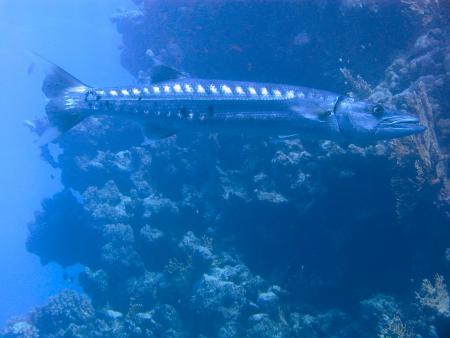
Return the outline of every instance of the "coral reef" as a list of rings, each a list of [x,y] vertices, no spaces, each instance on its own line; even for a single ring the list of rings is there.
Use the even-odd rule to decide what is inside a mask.
[[[94,319],[95,311],[88,298],[73,291],[65,291],[57,296],[50,298],[46,305],[37,308],[25,318],[9,324],[2,334],[6,337],[27,337],[74,337],[87,336],[93,328],[91,325]]]
[[[419,293],[417,291],[416,295],[420,302],[422,306],[430,308],[434,310],[439,314],[446,317],[450,316],[450,303],[449,296],[445,281],[443,276],[436,274],[434,286],[428,279],[423,279],[421,288]]]
[[[265,1],[254,7],[251,1],[178,1],[136,0],[139,9],[118,13],[113,19],[123,37],[122,65],[141,81],[149,81],[150,52],[197,76],[285,82],[344,91],[350,90],[418,114],[429,129],[424,136],[363,146],[293,139],[278,141],[241,136],[180,134],[160,141],[144,144],[138,125],[105,116],[89,117],[59,141],[63,151],[56,160],[44,156],[60,169],[65,190],[48,199],[29,227],[28,250],[40,257],[43,263],[56,262],[64,266],[79,263],[87,268],[77,279],[87,295],[64,292],[24,317],[10,321],[0,337],[375,337],[444,336],[449,330],[448,295],[444,281],[417,283],[436,274],[448,276],[449,220],[448,146],[450,141],[448,123],[448,31],[431,8],[432,20],[424,20],[411,0],[388,5],[381,1]],[[438,307],[439,316],[428,309]],[[367,60],[378,60],[368,67]]]
[[[437,191],[436,203],[440,204],[448,215],[450,200],[450,185],[448,175],[450,136],[447,126],[450,117],[448,103],[444,98],[449,91],[448,55],[450,55],[450,42],[448,28],[431,28],[417,38],[411,50],[397,58],[386,70],[386,79],[375,88],[372,94],[373,99],[390,102],[417,114],[427,130],[423,135],[407,140],[401,140],[394,142],[393,157],[398,165],[397,170],[402,170],[398,177],[407,177],[404,173],[413,162],[416,172],[415,185],[415,191],[428,189]],[[419,203],[416,196],[403,197],[401,199],[408,199],[410,205]],[[415,149],[414,153],[407,149]],[[402,191],[400,194],[409,194]],[[405,187],[404,181],[400,183]]]

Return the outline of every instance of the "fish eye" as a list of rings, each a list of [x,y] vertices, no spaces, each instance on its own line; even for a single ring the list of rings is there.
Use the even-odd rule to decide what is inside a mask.
[[[383,106],[382,106],[378,104],[376,105],[372,108],[372,114],[377,117],[379,117],[383,115],[384,114],[384,110]]]

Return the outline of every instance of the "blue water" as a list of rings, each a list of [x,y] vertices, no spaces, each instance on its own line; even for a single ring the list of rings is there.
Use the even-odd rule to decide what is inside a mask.
[[[42,77],[37,74],[28,75],[27,71],[33,60],[26,50],[31,50],[47,56],[75,73],[86,82],[95,85],[106,83],[113,85],[131,83],[131,77],[119,64],[119,35],[109,19],[119,6],[130,5],[129,1],[123,0],[80,1],[36,0],[1,0],[0,5],[0,39],[2,46],[0,50],[0,99],[2,103],[2,121],[0,125],[0,151],[2,158],[0,162],[0,185],[2,189],[0,196],[0,212],[1,216],[0,236],[1,240],[0,251],[0,327],[11,316],[25,313],[35,305],[42,304],[49,295],[54,294],[62,288],[72,286],[64,280],[62,270],[55,265],[41,266],[37,257],[26,252],[25,245],[27,230],[26,224],[33,218],[34,212],[40,209],[41,200],[60,190],[59,173],[41,160],[38,148],[33,143],[33,137],[23,125],[23,120],[40,116],[45,108],[45,98],[40,90]]]

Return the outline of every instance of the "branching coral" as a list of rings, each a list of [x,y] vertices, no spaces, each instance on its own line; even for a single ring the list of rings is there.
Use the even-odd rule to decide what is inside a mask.
[[[450,184],[447,165],[448,159],[448,155],[442,151],[436,134],[436,119],[429,97],[423,84],[419,83],[413,93],[406,96],[406,101],[411,110],[418,116],[421,122],[427,129],[422,135],[418,135],[405,140],[396,140],[392,142],[393,148],[392,157],[401,170],[399,175],[393,177],[392,181],[392,185],[397,197],[397,211],[400,217],[405,214],[405,210],[411,210],[414,206],[419,196],[417,193],[427,188],[432,191],[436,191],[436,204],[446,210],[448,215],[450,215],[448,209],[450,205]],[[405,169],[409,167],[415,172],[415,180],[409,179],[405,183]]]
[[[371,95],[373,92],[373,90],[369,84],[363,79],[361,75],[356,75],[355,77],[348,68],[344,67],[339,69],[341,70],[340,71],[343,76],[351,87],[355,90],[356,90],[358,94],[362,95],[363,97],[367,97]]]
[[[401,0],[401,3],[405,4],[408,8],[411,11],[415,14],[421,17],[422,22],[424,26],[431,24],[436,19],[441,17],[442,13],[445,9],[441,5],[439,0]]]
[[[416,293],[416,297],[420,304],[424,307],[431,309],[441,315],[445,317],[450,317],[450,303],[449,292],[448,292],[444,277],[442,275],[436,274],[434,279],[434,283],[427,279],[423,279],[420,290]]]
[[[423,84],[420,82],[414,96],[412,96],[410,106],[414,108],[422,124],[427,127],[426,132],[422,135],[417,136],[413,139],[416,145],[421,161],[416,162],[416,167],[419,177],[421,176],[428,181],[428,183],[433,185],[438,184],[441,186],[439,200],[444,203],[449,203],[448,198],[450,195],[450,182],[448,177],[447,166],[448,156],[443,153],[440,148],[436,133],[436,129],[435,119],[432,106]]]
[[[379,338],[409,338],[416,337],[416,335],[412,333],[410,329],[404,322],[400,316],[397,315],[392,318],[386,318],[386,324],[381,330],[378,335]]]

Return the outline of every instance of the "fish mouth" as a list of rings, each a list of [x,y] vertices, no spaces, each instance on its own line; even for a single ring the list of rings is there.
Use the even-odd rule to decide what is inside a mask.
[[[377,134],[391,134],[390,137],[404,136],[421,133],[427,129],[422,124],[421,126],[419,119],[413,116],[401,117],[395,116],[397,117],[392,117],[386,118],[381,121],[377,127]]]

